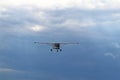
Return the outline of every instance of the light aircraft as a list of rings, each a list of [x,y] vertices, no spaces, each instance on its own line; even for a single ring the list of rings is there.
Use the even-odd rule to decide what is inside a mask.
[[[74,44],[80,44],[78,43],[59,43],[55,42],[51,43],[45,43],[37,42],[33,42],[36,44],[47,44],[51,46],[52,46],[52,50],[51,48],[50,51],[56,50],[57,52],[61,51],[60,52],[62,51],[61,46],[61,45]]]

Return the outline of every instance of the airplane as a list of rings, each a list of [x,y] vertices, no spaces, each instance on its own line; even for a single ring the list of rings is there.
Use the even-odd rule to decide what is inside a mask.
[[[37,42],[33,42],[36,44],[47,44],[51,46],[52,46],[52,50],[51,48],[50,51],[56,50],[57,52],[61,51],[60,52],[62,51],[61,46],[61,45],[72,44],[80,44],[78,43],[59,43],[55,42],[51,43],[45,43]]]

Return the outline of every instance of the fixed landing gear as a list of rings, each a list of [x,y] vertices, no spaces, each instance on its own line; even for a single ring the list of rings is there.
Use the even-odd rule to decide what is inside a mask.
[[[60,53],[62,50],[63,49],[60,49]]]
[[[57,53],[58,52],[60,51],[61,53],[62,49],[57,49]]]
[[[50,49],[51,53],[53,50],[54,49]]]
[[[56,49],[57,53],[58,52],[60,51],[61,53],[62,49]],[[50,49],[51,53],[53,50],[54,49]]]

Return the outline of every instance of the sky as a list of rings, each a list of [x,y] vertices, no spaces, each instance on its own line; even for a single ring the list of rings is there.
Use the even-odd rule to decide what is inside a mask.
[[[119,28],[120,22],[120,0],[0,0],[0,80],[120,80],[120,39],[119,34],[120,36],[120,26]],[[44,42],[79,42],[79,45],[62,45],[62,52],[50,51],[51,46],[45,45],[34,44],[35,41]]]

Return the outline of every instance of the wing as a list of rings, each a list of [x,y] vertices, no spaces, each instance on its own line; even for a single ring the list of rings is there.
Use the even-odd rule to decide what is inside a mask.
[[[78,43],[59,43],[61,44],[65,44],[63,45],[70,44],[80,44]]]
[[[49,43],[45,42],[41,43],[43,42],[33,42],[36,44],[42,44],[53,45],[55,43]]]
[[[46,43],[48,42],[43,43],[45,42],[41,43],[43,42],[33,42],[36,44],[45,44],[52,45],[57,43],[58,44],[66,45],[69,44],[80,44],[78,42],[74,43],[66,43],[68,42],[62,43],[54,42],[48,43],[50,42]]]
[[[45,43],[37,42],[33,42],[36,44],[52,44],[50,43]]]

